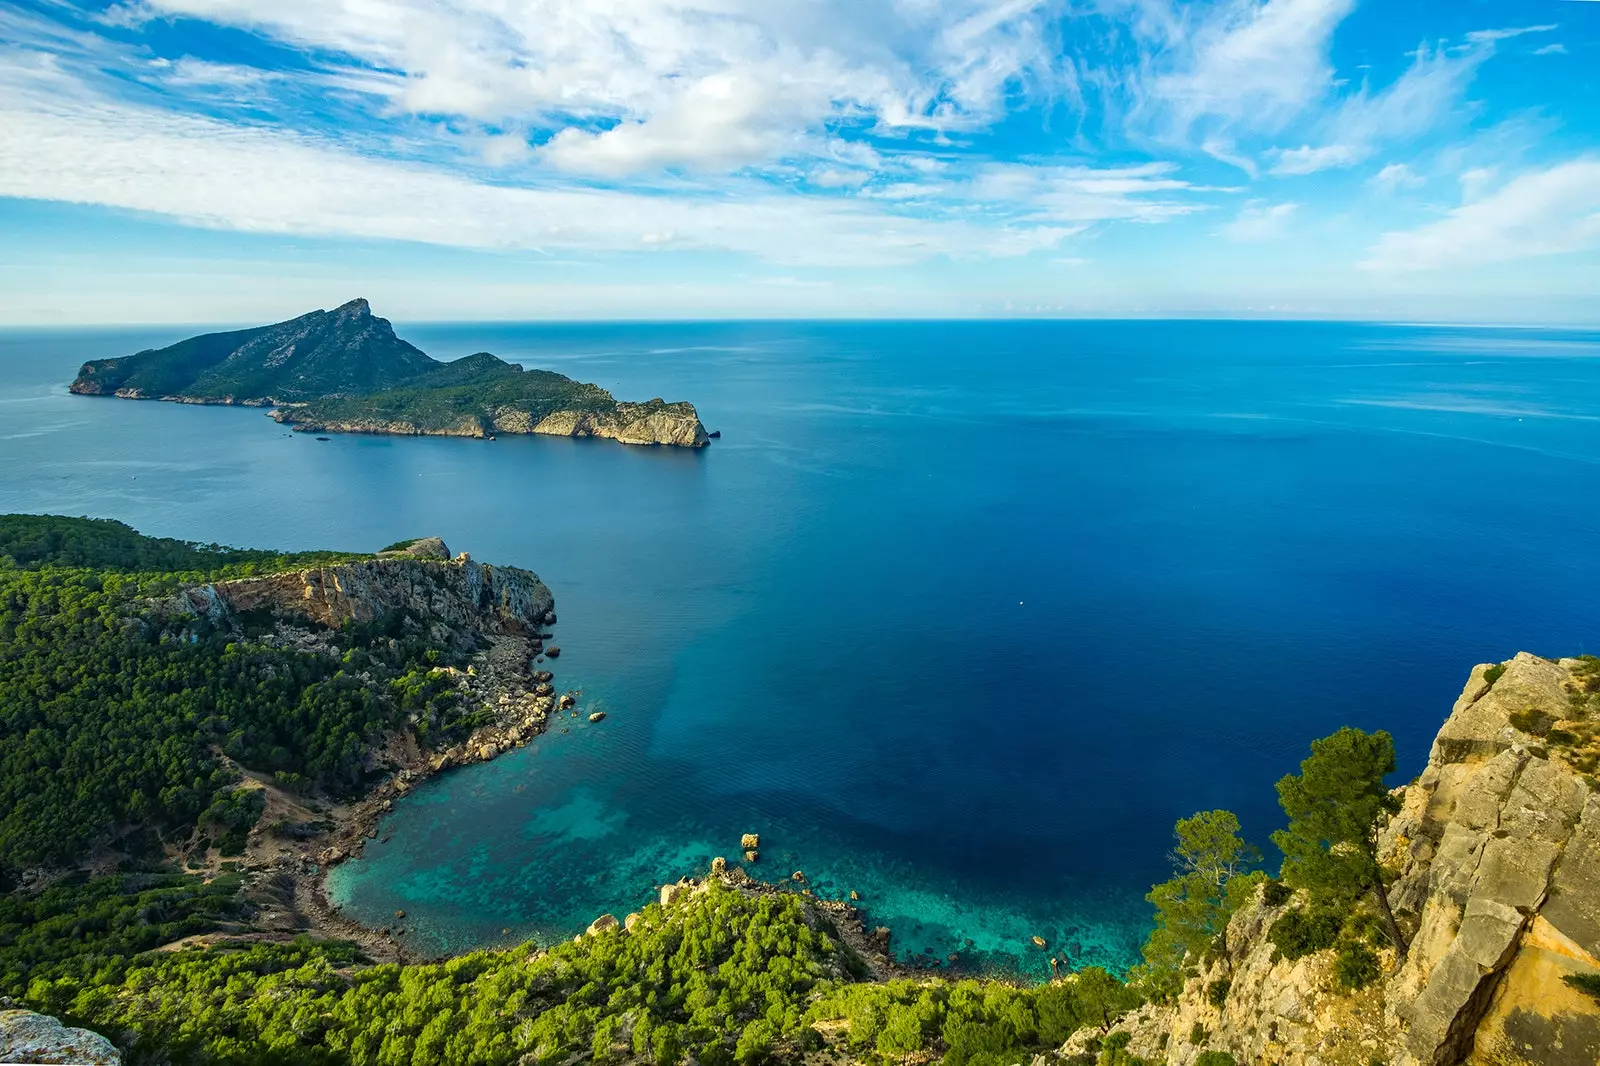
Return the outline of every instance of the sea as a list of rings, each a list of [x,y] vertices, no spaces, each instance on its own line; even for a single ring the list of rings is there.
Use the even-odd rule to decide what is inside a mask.
[[[399,325],[399,333],[441,359],[482,351],[601,384],[624,399],[692,400],[719,440],[699,452],[551,438],[426,439],[290,434],[256,410],[72,397],[65,388],[81,362],[176,341],[196,328],[0,333],[0,510],[112,517],[155,535],[269,548],[373,550],[407,536],[442,535],[453,552],[536,571],[557,598],[558,687],[581,692],[580,709],[524,749],[433,779],[397,805],[361,858],[333,870],[328,891],[352,916],[384,926],[402,909],[412,950],[437,954],[571,937],[604,912],[624,916],[720,855],[739,863],[742,833],[762,836],[752,874],[838,899],[857,892],[869,925],[889,927],[901,958],[960,971],[1042,977],[1051,963],[1127,968],[1149,928],[1148,886],[1169,875],[1173,821],[1203,809],[1231,808],[1271,865],[1277,778],[1295,771],[1311,740],[1348,724],[1395,735],[1401,784],[1417,774],[1472,665],[1527,651],[1554,656],[1600,651],[1600,332],[1289,322],[1002,322]]]

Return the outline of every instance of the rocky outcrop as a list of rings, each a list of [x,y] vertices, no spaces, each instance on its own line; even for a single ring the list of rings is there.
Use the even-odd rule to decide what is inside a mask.
[[[559,410],[540,416],[516,407],[501,407],[485,417],[469,413],[450,424],[428,425],[402,419],[358,418],[323,418],[295,406],[283,406],[271,412],[277,422],[293,425],[297,432],[322,432],[465,437],[483,439],[496,435],[546,435],[611,439],[626,444],[646,446],[704,447],[710,439],[691,402],[668,403],[656,398],[646,403],[617,402],[612,410]]]
[[[563,436],[609,438],[625,444],[704,447],[710,439],[692,404],[686,403],[666,403],[657,399],[644,404],[618,403],[614,412],[596,412],[558,411],[546,416],[527,428],[521,428],[527,416],[517,417],[522,412],[504,412],[496,416],[494,425],[500,432],[513,433],[520,432]]]
[[[78,1064],[82,1066],[120,1066],[121,1056],[113,1044],[104,1037],[85,1029],[67,1027],[55,1018],[25,1010],[0,1010],[0,1062],[38,1064]]]
[[[1119,1023],[1134,1036],[1129,1051],[1172,1066],[1190,1066],[1205,1050],[1226,1050],[1240,1062],[1296,1066],[1591,1066],[1600,1061],[1600,1000],[1568,984],[1568,976],[1600,974],[1600,803],[1595,736],[1600,724],[1600,661],[1548,660],[1523,653],[1505,664],[1477,666],[1433,746],[1427,768],[1402,794],[1402,808],[1385,829],[1381,844],[1396,878],[1388,897],[1413,941],[1402,965],[1393,973],[1393,951],[1381,953],[1387,976],[1357,993],[1340,987],[1331,949],[1293,961],[1278,957],[1267,933],[1294,901],[1270,905],[1262,894],[1235,914],[1228,930],[1226,956],[1211,960],[1188,982],[1176,1004],[1147,1008]]]
[[[348,621],[367,622],[395,611],[409,611],[432,626],[470,634],[501,633],[535,634],[553,607],[552,593],[535,575],[525,570],[477,563],[464,554],[450,560],[436,557],[448,552],[436,537],[413,543],[406,552],[388,553],[377,558],[194,586],[179,595],[174,605],[178,611],[217,622],[258,611],[301,617],[317,625],[336,628]]]

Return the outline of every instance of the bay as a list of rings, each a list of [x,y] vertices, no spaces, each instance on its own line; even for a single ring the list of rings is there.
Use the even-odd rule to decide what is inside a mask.
[[[419,948],[437,952],[574,934],[601,913],[637,910],[660,884],[737,854],[742,832],[762,833],[761,877],[801,872],[819,894],[860,893],[870,921],[891,927],[899,952],[1039,976],[1051,955],[1120,968],[1135,960],[1175,818],[1220,805],[1237,811],[1258,844],[1278,824],[1272,782],[1295,767],[1311,739],[1347,724],[1393,731],[1410,778],[1472,665],[1528,650],[1556,656],[1596,650],[1600,528],[1600,334],[1582,332],[1255,322],[988,322],[404,326],[399,333],[441,359],[483,350],[599,383],[625,398],[691,399],[722,439],[700,453],[561,439],[444,440],[290,435],[257,411],[71,397],[63,388],[81,361],[172,341],[194,330],[0,332],[0,510],[114,516],[150,534],[287,549],[373,547],[432,533],[479,559],[535,569],[557,595],[560,686],[582,690],[582,712],[525,749],[433,780],[397,808],[363,858],[334,871],[329,890],[356,916],[380,925],[405,908]]]

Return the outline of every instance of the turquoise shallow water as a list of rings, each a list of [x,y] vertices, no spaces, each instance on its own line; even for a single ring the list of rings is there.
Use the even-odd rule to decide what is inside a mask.
[[[401,907],[429,950],[570,935],[606,910],[620,915],[759,830],[766,876],[802,869],[818,892],[858,892],[906,955],[969,947],[964,964],[1043,974],[1047,956],[1027,944],[1036,933],[1075,964],[1131,962],[1148,916],[1141,893],[1162,874],[1172,821],[1201,808],[1230,806],[1259,843],[1277,823],[1272,781],[1295,766],[1310,739],[1348,723],[1395,732],[1405,775],[1416,772],[1470,665],[1526,649],[1554,654],[1595,650],[1600,521],[1600,336],[1583,333],[1255,323],[879,323],[399,328],[440,357],[486,350],[602,383],[624,397],[691,398],[723,440],[698,454],[565,440],[461,441],[290,437],[258,412],[72,398],[61,387],[82,359],[124,353],[186,332],[0,335],[0,509],[112,515],[155,534],[288,548],[367,548],[430,532],[478,558],[534,568],[556,591],[561,686],[582,688],[584,713],[523,751],[435,780],[399,806],[364,859],[338,869],[330,885],[353,913],[383,925]]]

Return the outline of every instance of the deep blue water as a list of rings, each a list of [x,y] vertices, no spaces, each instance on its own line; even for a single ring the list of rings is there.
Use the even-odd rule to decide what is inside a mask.
[[[1600,646],[1600,334],[1314,324],[1111,322],[403,327],[400,332],[440,358],[483,349],[606,385],[625,398],[692,399],[723,439],[700,454],[545,438],[475,441],[289,436],[259,412],[74,398],[62,388],[82,359],[123,353],[190,332],[0,334],[0,509],[115,516],[153,534],[284,548],[369,548],[431,533],[481,559],[533,568],[554,588],[560,618],[558,680],[610,715],[599,726],[575,718],[523,751],[436,780],[400,806],[364,859],[336,870],[331,886],[352,912],[380,924],[402,906],[431,950],[572,934],[605,910],[621,914],[759,830],[769,878],[802,868],[819,892],[861,891],[871,919],[893,927],[901,950],[943,955],[972,939],[972,962],[1042,972],[1035,932],[1075,964],[1131,962],[1147,916],[1141,893],[1163,874],[1172,821],[1201,808],[1232,807],[1259,843],[1277,823],[1272,781],[1295,768],[1309,740],[1347,723],[1395,732],[1408,778],[1473,664],[1526,650],[1568,655]]]

